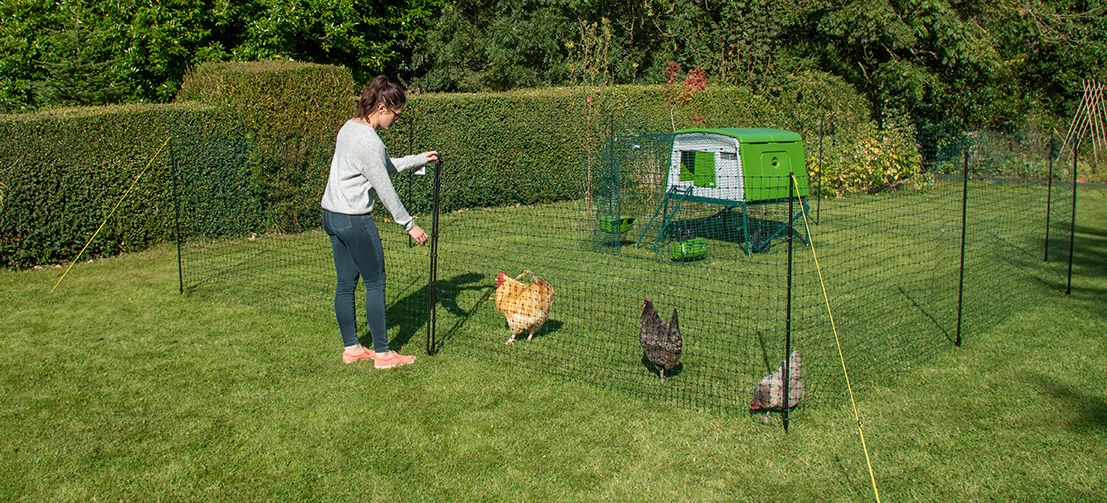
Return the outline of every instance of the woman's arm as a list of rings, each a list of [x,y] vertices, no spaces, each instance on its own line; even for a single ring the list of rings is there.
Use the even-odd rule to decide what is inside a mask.
[[[427,164],[433,163],[438,160],[439,156],[438,151],[428,151],[420,154],[415,154],[406,156],[399,158],[390,158],[388,165],[389,173],[396,173],[415,168],[421,168]],[[417,174],[423,174],[421,169]]]

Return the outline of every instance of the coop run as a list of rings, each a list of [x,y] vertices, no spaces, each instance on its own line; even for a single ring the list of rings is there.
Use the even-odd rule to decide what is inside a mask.
[[[442,171],[434,304],[428,310],[431,248],[411,245],[407,235],[381,211],[376,214],[385,250],[389,337],[393,346],[420,352],[432,318],[441,358],[465,355],[623,390],[666,405],[747,414],[756,384],[780,370],[789,349],[802,354],[803,395],[793,417],[822,404],[840,404],[845,392],[839,355],[813,254],[816,246],[842,340],[842,355],[858,390],[891,380],[951,345],[958,305],[958,257],[964,205],[964,182],[938,179],[921,190],[823,200],[814,213],[808,205],[803,153],[797,135],[778,130],[701,131],[610,137],[596,163],[568,166],[523,157],[517,165],[462,151],[479,147],[475,139],[451,142],[449,127],[439,126],[409,151],[438,147],[447,154]],[[317,320],[322,342],[330,329],[336,350],[341,345],[333,314],[334,270],[329,242],[319,226],[319,200],[329,164],[330,146],[202,139],[174,139],[172,153],[180,234],[182,291]],[[1045,186],[973,182],[967,188],[980,194],[968,205],[969,255],[965,277],[966,328],[991,325],[1000,307],[1019,305],[1011,296],[1027,284],[1010,266],[1026,254],[1010,245],[1035,240],[1031,212],[996,212],[1014,199],[1036,209],[1048,200]],[[526,334],[510,345],[508,323],[496,303],[497,275],[534,282],[527,270],[553,289],[547,319],[529,341]],[[677,312],[682,339],[679,362],[661,376],[639,341],[643,303],[648,297],[665,323]],[[393,179],[401,197],[423,227],[430,229],[433,177],[402,174]],[[1010,252],[995,260],[996,250]]]
[[[579,176],[568,180],[566,195],[542,202],[481,207],[455,204],[461,195],[504,190],[492,178],[450,176],[464,169],[447,159],[442,168],[434,311],[436,342],[441,354],[471,353],[645,395],[670,404],[699,409],[748,410],[754,385],[779,367],[785,353],[786,261],[788,173],[802,166],[802,155],[780,176],[757,175],[735,187],[726,147],[715,145],[715,189],[731,191],[724,197],[701,191],[676,200],[668,185],[669,157],[647,170],[641,162],[617,164],[591,188],[582,191]],[[182,247],[182,289],[185,293],[218,296],[318,319],[322,327],[332,328],[334,273],[328,239],[318,226],[318,199],[328,162],[326,147],[181,139],[173,143]],[[389,335],[393,345],[420,351],[428,325],[430,247],[411,246],[406,234],[381,211],[377,215],[386,257]],[[510,331],[495,299],[498,274],[516,277],[529,270],[554,290],[547,319],[529,341],[526,334],[508,346]],[[676,310],[683,342],[679,364],[663,373],[646,357],[639,338],[643,302],[649,298],[666,323]],[[807,289],[807,303],[797,288],[791,324],[795,347],[802,351],[804,329],[820,323],[814,289]],[[394,182],[417,214],[421,193],[430,194],[434,177],[401,175]],[[799,409],[819,399],[819,372],[808,369],[832,361],[804,356],[806,395]],[[659,156],[660,137],[642,138],[632,154]],[[529,166],[497,166],[509,179],[535,177]],[[710,163],[700,154],[699,164],[678,166],[705,181]],[[701,252],[670,254],[669,245],[689,246],[702,242]],[[680,208],[649,221],[666,200]],[[550,190],[559,180],[532,180],[533,185]],[[760,233],[764,232],[760,247],[745,244]],[[430,217],[424,212],[419,224],[430,230]],[[612,221],[611,214],[629,217]]]

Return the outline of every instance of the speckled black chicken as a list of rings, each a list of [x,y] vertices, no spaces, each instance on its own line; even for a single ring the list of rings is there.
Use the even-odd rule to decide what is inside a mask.
[[[674,369],[680,362],[683,340],[678,321],[677,312],[674,308],[671,320],[668,324],[660,318],[652,302],[647,298],[642,305],[641,320],[641,326],[639,335],[640,343],[647,358],[658,371],[662,382],[665,380],[665,371]]]
[[[753,395],[750,406],[750,411],[763,412],[767,414],[771,410],[784,408],[784,375],[785,365],[788,365],[788,410],[796,407],[803,395],[804,389],[800,380],[802,376],[801,359],[799,351],[793,351],[787,361],[782,363],[776,372],[762,378],[754,388]]]

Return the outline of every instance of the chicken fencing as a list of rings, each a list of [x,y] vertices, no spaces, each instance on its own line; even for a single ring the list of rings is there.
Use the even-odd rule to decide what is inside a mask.
[[[1054,162],[1041,139],[975,138],[926,145],[922,158],[925,169],[900,188],[828,197],[821,178],[806,174],[802,158],[785,174],[725,173],[729,154],[715,151],[714,179],[684,180],[692,186],[737,187],[743,192],[714,197],[679,187],[682,168],[701,168],[674,151],[675,134],[613,134],[591,155],[567,165],[535,167],[543,159],[525,155],[513,159],[452,156],[467,126],[481,132],[495,129],[437,121],[413,125],[390,140],[393,155],[436,148],[444,154],[437,191],[434,177],[403,173],[393,179],[402,201],[429,233],[437,194],[437,247],[416,247],[379,206],[375,213],[385,250],[390,345],[414,352],[428,336],[443,353],[472,355],[633,393],[667,405],[745,414],[760,381],[781,371],[785,354],[800,353],[803,390],[791,419],[814,407],[841,405],[846,395],[838,344],[856,392],[897,382],[901,375],[1063,284],[1063,266],[1073,192],[1047,182],[1066,173],[1059,159],[1056,174],[1039,173]],[[334,273],[329,241],[321,229],[318,206],[333,146],[179,137],[172,145],[182,292],[248,304],[288,314],[333,321]],[[552,289],[552,302],[532,336],[525,325],[513,343],[507,319],[541,307],[497,297],[497,278],[529,284],[538,277]],[[643,305],[647,298],[666,323],[676,314],[681,338],[679,361],[660,364],[643,349]],[[806,165],[821,164],[822,138],[804,138]],[[1046,181],[1026,181],[1010,171],[1029,162]],[[428,283],[433,280],[434,312],[428,312]],[[684,151],[711,150],[685,144]]]

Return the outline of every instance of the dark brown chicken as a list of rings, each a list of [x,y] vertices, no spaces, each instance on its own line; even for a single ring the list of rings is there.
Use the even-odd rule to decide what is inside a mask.
[[[651,301],[647,298],[642,306],[641,319],[641,325],[639,337],[641,345],[647,358],[659,372],[662,383],[665,379],[665,371],[674,369],[679,363],[682,347],[682,334],[679,327],[676,308],[669,323],[663,322]]]
[[[750,406],[751,411],[767,411],[775,409],[783,409],[784,397],[784,377],[785,365],[788,365],[788,409],[794,409],[802,397],[804,389],[801,380],[801,358],[798,351],[793,351],[787,362],[783,362],[776,372],[761,379],[754,388],[752,400]]]

